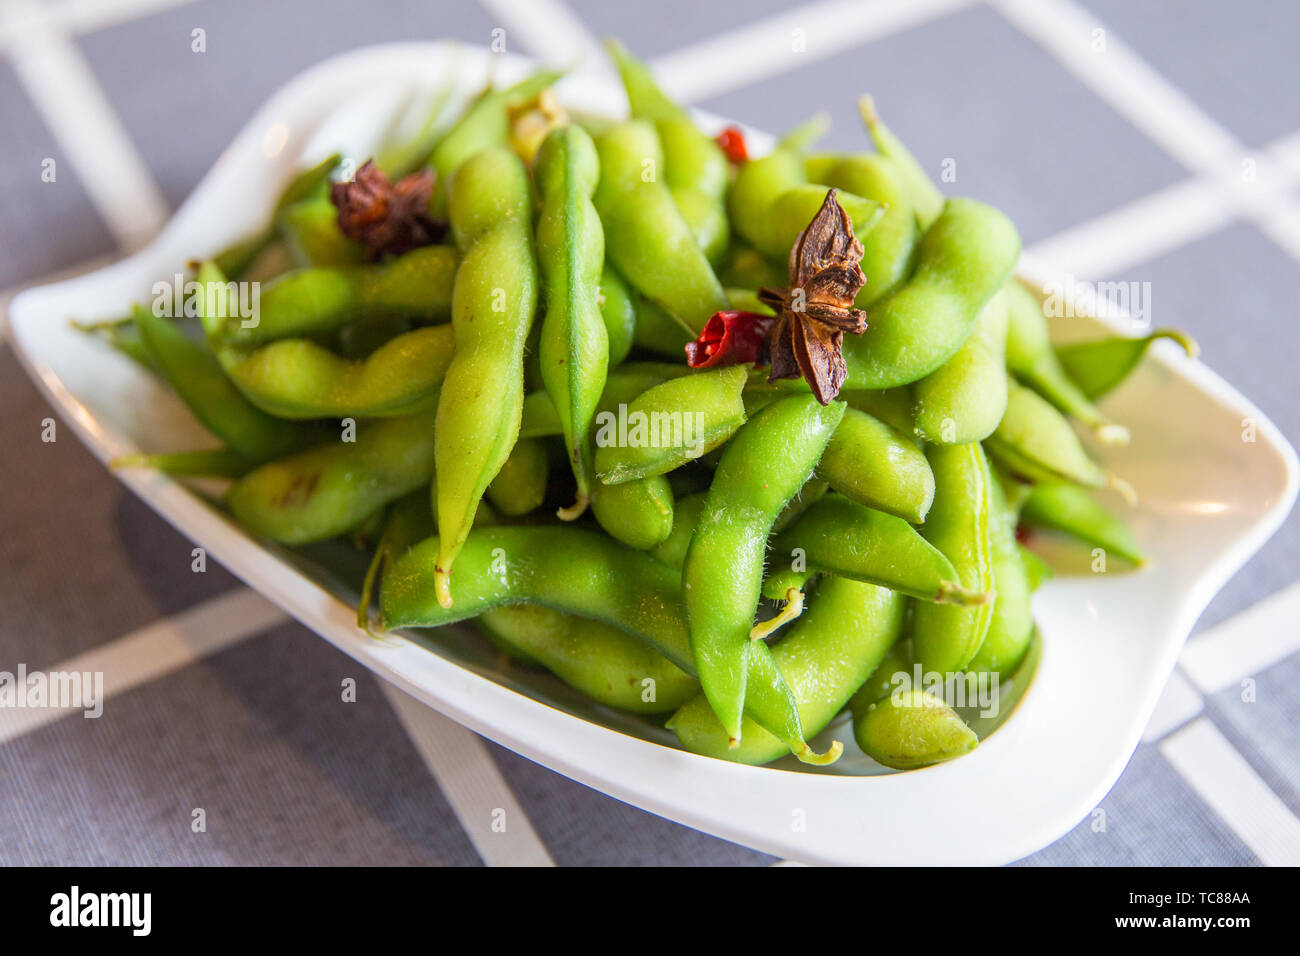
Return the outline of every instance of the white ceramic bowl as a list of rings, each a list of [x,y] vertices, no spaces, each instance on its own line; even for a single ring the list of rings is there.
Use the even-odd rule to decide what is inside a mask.
[[[662,731],[591,705],[549,678],[507,671],[456,627],[411,640],[374,641],[355,629],[352,607],[304,573],[299,564],[253,540],[186,487],[158,474],[128,470],[118,476],[149,505],[241,578],[346,653],[431,706],[516,752],[633,805],[725,838],[802,861],[863,864],[1000,863],[1029,854],[1065,833],[1103,798],[1131,756],[1190,628],[1209,599],[1279,525],[1297,493],[1296,454],[1262,413],[1208,369],[1163,344],[1107,405],[1134,433],[1130,447],[1105,451],[1107,464],[1134,484],[1142,502],[1131,520],[1152,564],[1138,573],[1056,578],[1039,591],[1034,604],[1043,637],[1039,669],[1014,715],[970,756],[921,771],[881,775],[838,728],[851,753],[831,772],[737,766],[673,749]],[[189,259],[215,251],[256,227],[293,170],[340,147],[363,160],[408,110],[411,99],[454,76],[463,97],[481,88],[490,73],[506,82],[528,71],[525,61],[447,42],[372,47],[327,61],[296,78],[256,114],[155,242],[130,258],[93,274],[25,292],[10,305],[16,352],[50,400],[101,461],[130,451],[180,449],[212,444],[174,395],[151,376],[100,343],[70,329],[67,320],[114,316]],[[609,77],[570,76],[559,91],[569,105],[618,115],[624,107],[621,91]],[[1076,318],[1073,330],[1099,330],[1102,324]],[[1242,441],[1245,419],[1253,421],[1255,442]],[[755,131],[751,143],[760,149],[770,140]]]

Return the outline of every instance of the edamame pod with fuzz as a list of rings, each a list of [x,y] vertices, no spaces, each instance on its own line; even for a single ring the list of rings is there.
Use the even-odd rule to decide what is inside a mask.
[[[985,439],[996,429],[1006,411],[1007,393],[1005,363],[1005,345],[1007,337],[1007,308],[1003,293],[998,293],[980,310],[974,332],[962,347],[941,366],[913,385],[915,429],[925,441],[946,444],[962,444]]]
[[[1196,358],[1199,351],[1196,341],[1176,329],[1156,329],[1148,335],[1136,338],[1110,337],[1092,341],[1073,343],[1056,350],[1060,362],[1068,376],[1089,399],[1099,399],[1121,383],[1134,369],[1154,342],[1162,338],[1176,341],[1190,358]]]
[[[918,524],[924,521],[934,497],[934,477],[924,453],[905,434],[866,413],[849,407],[818,464],[818,472],[835,490],[859,503]]]
[[[331,201],[327,192],[322,190],[319,194],[302,200],[284,209],[276,218],[277,231],[291,260],[299,267],[324,267],[361,265],[366,257],[366,250],[362,243],[343,234],[338,224],[338,209]]]
[[[674,500],[673,525],[669,536],[649,551],[654,558],[670,566],[680,570],[684,563],[687,550],[703,509],[707,492],[697,492]]]
[[[605,535],[570,525],[476,528],[467,538],[460,559],[458,601],[450,609],[437,602],[433,588],[438,544],[434,538],[417,545],[384,576],[381,594],[384,627],[435,627],[471,618],[490,608],[511,604],[538,604],[612,625],[644,640],[686,673],[698,677],[682,602],[682,578],[676,570],[645,553],[627,548]],[[784,741],[795,755],[808,762],[823,761],[806,745],[799,728],[798,713],[782,692],[783,682],[766,643],[752,642],[746,659],[747,683],[754,690],[747,702],[748,712],[758,724]]]
[[[872,97],[864,95],[858,99],[859,113],[880,154],[894,163],[903,181],[919,226],[923,230],[927,229],[941,216],[945,202],[944,196],[924,169],[909,150],[882,121],[877,111]]]
[[[518,439],[500,471],[488,486],[486,492],[487,498],[500,513],[509,517],[515,517],[527,514],[540,507],[545,497],[549,472],[548,450],[542,439]]]
[[[1035,481],[1067,481],[1088,487],[1097,488],[1116,483],[1087,454],[1070,424],[1056,408],[1032,390],[1009,378],[1007,409],[999,426],[985,442],[990,454],[1004,467],[1016,475]]]
[[[1073,485],[1054,482],[1042,482],[1032,486],[1021,512],[1021,520],[1027,527],[1059,530],[1093,547],[1100,548],[1109,554],[1117,555],[1133,565],[1141,566],[1146,560],[1130,529],[1119,519],[1094,499],[1089,490]]]
[[[921,533],[954,564],[960,586],[971,592],[993,595],[994,583],[990,523],[992,519],[992,476],[979,443],[931,446],[926,450],[936,481],[935,501]],[[919,603],[915,607],[912,637],[914,656],[925,674],[953,674],[965,669],[984,641],[991,621],[994,602],[971,606]]]
[[[521,605],[486,609],[477,620],[481,627],[509,648],[542,665],[566,683],[602,705],[636,713],[659,714],[675,710],[698,693],[698,682],[641,640],[600,621],[578,617],[537,605]]]
[[[593,513],[601,527],[612,537],[630,547],[646,551],[663,543],[671,533],[674,522],[674,501],[671,486],[665,476],[653,475],[615,485],[597,484],[593,489],[591,504]]]
[[[904,638],[891,647],[867,680],[851,698],[848,705],[851,712],[855,715],[865,712],[868,707],[893,691],[905,687],[910,688],[913,674],[910,642]]]
[[[828,495],[808,510],[793,526],[775,537],[771,544],[773,570],[783,570],[786,565],[797,571],[796,560],[811,571],[827,572],[900,591],[923,601],[978,606],[989,602],[988,588],[966,586],[951,560],[903,519],[861,505],[839,495]]]
[[[906,770],[932,765],[965,755],[978,747],[978,738],[954,710],[936,696],[918,689],[890,694],[855,714],[854,731],[859,747],[876,762],[893,769]]]
[[[975,673],[993,673],[1002,678],[1008,677],[1024,659],[1034,632],[1034,624],[1030,599],[1032,591],[1016,537],[1016,514],[1005,499],[1000,482],[996,480],[990,483],[992,502],[990,529],[993,582],[997,595],[986,638],[966,669]]]
[[[747,421],[742,394],[748,374],[744,366],[726,366],[668,380],[645,391],[622,409],[603,413],[597,419],[595,469],[600,481],[609,485],[667,473],[723,444]]]
[[[845,409],[838,401],[822,407],[812,395],[791,395],[768,406],[741,428],[723,451],[683,567],[682,578],[692,646],[703,690],[733,744],[739,744],[746,692],[745,656],[761,591],[765,543],[776,517],[810,476]]]
[[[810,602],[808,610],[772,650],[772,657],[795,697],[805,736],[813,736],[823,730],[876,668],[900,634],[906,602],[900,594],[868,584],[834,577],[824,579]],[[702,693],[683,706],[667,723],[686,749],[713,757],[749,764],[764,764],[783,756],[789,748],[746,716],[742,726],[742,743],[735,749],[728,747],[728,738]]]
[[[634,294],[612,266],[606,264],[603,269],[600,283],[599,300],[601,316],[605,325],[608,344],[608,367],[613,368],[624,362],[632,349],[636,326],[636,310]]]
[[[542,322],[539,351],[543,382],[559,414],[567,454],[577,487],[575,503],[559,511],[560,518],[571,521],[581,515],[590,501],[593,479],[591,428],[609,367],[609,338],[598,300],[604,257],[604,240],[599,217],[591,201],[599,175],[599,164],[594,144],[582,128],[568,125],[549,134],[538,152],[534,170],[543,205],[537,229],[538,256],[545,291],[546,311]]]
[[[971,199],[951,199],[918,244],[915,270],[907,282],[867,310],[867,333],[844,338],[843,351],[848,367],[845,389],[878,389],[907,384],[925,377],[954,355],[969,338],[981,309],[1009,277],[1020,253],[1020,240],[1014,226],[999,210]]]
[[[242,527],[283,544],[300,545],[342,535],[384,505],[428,484],[434,471],[434,411],[428,411],[417,415],[361,422],[356,425],[355,441],[338,440],[262,465],[234,483],[227,494],[227,504]]]
[[[457,271],[452,306],[452,323],[456,339],[456,352],[446,376],[439,401],[435,445],[438,477],[436,510],[440,536],[439,562],[435,582],[439,601],[448,606],[453,601],[450,576],[455,558],[469,531],[478,502],[507,459],[519,433],[524,390],[523,354],[536,307],[538,278],[534,255],[528,178],[520,160],[506,149],[490,148],[477,153],[459,168],[449,199],[450,225],[464,256]]]
[[[599,140],[600,180],[594,199],[604,227],[607,257],[635,289],[653,300],[695,334],[713,313],[729,307],[721,285],[678,210],[663,178],[664,158],[655,128],[645,121],[633,121],[617,126]]]

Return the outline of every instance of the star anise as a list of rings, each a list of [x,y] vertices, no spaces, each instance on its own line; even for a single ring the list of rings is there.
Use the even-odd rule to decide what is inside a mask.
[[[844,333],[862,334],[866,328],[866,313],[853,307],[853,300],[866,281],[859,263],[865,251],[854,235],[851,220],[838,201],[835,188],[829,190],[818,213],[795,241],[789,257],[790,288],[761,288],[758,297],[778,313],[767,335],[771,364],[769,382],[803,376],[823,406],[836,397],[848,374],[841,347]]]
[[[371,160],[360,166],[353,181],[335,183],[331,190],[331,200],[338,210],[338,223],[343,234],[364,244],[370,259],[375,260],[384,255],[396,255],[440,241],[446,232],[446,224],[429,216],[428,207],[434,184],[434,171],[428,167],[393,183]]]

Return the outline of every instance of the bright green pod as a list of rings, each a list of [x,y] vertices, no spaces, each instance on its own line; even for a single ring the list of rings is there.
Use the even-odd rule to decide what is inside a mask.
[[[766,540],[778,515],[808,479],[846,408],[841,402],[821,407],[812,395],[790,395],[766,407],[737,432],[724,449],[687,554],[682,576],[691,642],[703,690],[733,745],[741,741],[741,721],[746,699],[746,655],[761,590]],[[780,694],[796,709],[787,687]]]
[[[746,162],[738,169],[728,197],[728,206],[734,231],[754,248],[764,251],[769,242],[768,215],[777,198],[789,188],[807,184],[800,154],[794,150],[778,149],[766,156]],[[777,255],[783,262],[789,253],[789,245]]]
[[[636,314],[635,295],[613,267],[606,264],[601,275],[599,298],[601,316],[605,326],[608,343],[608,366],[613,368],[625,361],[632,348],[636,327]]]
[[[901,595],[873,585],[837,578],[826,578],[809,601],[808,609],[771,652],[795,699],[805,736],[813,736],[825,728],[874,670],[898,638],[904,618],[905,602]],[[766,764],[788,753],[786,745],[746,717],[742,724],[740,747],[730,748],[727,735],[701,693],[675,713],[667,724],[687,750],[745,764]]]
[[[535,159],[534,174],[543,202],[537,229],[538,255],[546,303],[538,349],[543,382],[559,414],[567,454],[577,487],[575,504],[560,510],[560,517],[568,521],[580,516],[589,503],[593,485],[591,427],[609,368],[609,337],[598,301],[604,258],[604,239],[599,217],[591,201],[600,174],[598,157],[590,136],[579,127],[566,126],[549,133]]]
[[[765,220],[765,230],[754,242],[760,250],[772,257],[788,256],[799,236],[810,224],[824,203],[828,190],[827,186],[816,184],[799,184],[786,189],[770,204]],[[881,204],[837,189],[837,201],[851,219],[855,236],[868,236],[883,216],[885,207]]]
[[[742,392],[748,375],[743,366],[728,366],[671,379],[649,389],[618,411],[602,411],[597,417],[595,471],[601,482],[613,485],[653,475],[662,475],[696,459],[727,441],[746,421]]]
[[[1101,548],[1109,554],[1114,554],[1135,565],[1141,566],[1146,560],[1130,529],[1116,516],[1095,500],[1088,490],[1075,485],[1052,482],[1034,484],[1027,497],[1021,512],[1021,520],[1028,527],[1045,528],[1062,531],[1095,548]]]
[[[849,701],[849,709],[855,716],[863,713],[872,705],[895,690],[911,686],[913,675],[913,668],[909,640],[903,639],[893,645],[868,678]]]
[[[887,388],[914,382],[934,371],[957,352],[971,335],[981,309],[1006,281],[1020,254],[1020,238],[1011,221],[998,210],[973,199],[949,199],[941,215],[925,233],[917,248],[915,269],[908,281],[867,310],[867,333],[845,337],[843,349],[848,371],[844,388]]]
[[[627,404],[650,388],[672,378],[693,374],[689,366],[657,362],[629,362],[611,370],[607,377],[606,385],[599,404],[599,410],[617,410],[619,404]],[[550,398],[544,391],[531,392],[525,397],[520,437],[537,437],[556,436],[562,433],[558,415]]]
[[[1189,357],[1195,358],[1199,351],[1196,342],[1184,333],[1174,329],[1156,329],[1147,335],[1135,338],[1115,336],[1063,346],[1056,350],[1059,361],[1070,379],[1088,399],[1099,399],[1120,384],[1133,370],[1145,355],[1152,343],[1165,337],[1179,343]]]
[[[960,586],[973,593],[991,594],[994,588],[992,547],[990,529],[993,508],[991,472],[979,443],[930,447],[926,450],[936,479],[936,499],[921,533],[954,564]],[[970,606],[918,603],[915,608],[913,631],[914,656],[924,675],[949,675],[963,671],[987,637],[995,602]]]
[[[283,455],[304,445],[306,436],[301,427],[272,417],[248,401],[227,377],[216,357],[201,344],[189,338],[173,319],[156,316],[150,308],[137,305],[133,311],[134,323],[154,365],[204,426],[231,449],[251,461],[258,462]],[[200,282],[223,279],[212,265],[200,271]]]
[[[663,563],[680,570],[685,561],[686,553],[703,509],[707,492],[697,492],[676,499],[674,505],[674,517],[672,530],[667,538],[650,550],[651,555]]]
[[[858,102],[860,114],[880,154],[893,162],[903,182],[918,224],[922,230],[928,229],[942,214],[945,202],[944,196],[911,152],[881,119],[870,96],[861,96]]]
[[[953,562],[905,520],[864,506],[839,495],[828,495],[810,508],[797,522],[772,540],[773,568],[827,572],[896,590],[924,601],[979,605],[988,602],[988,588],[965,586]]]
[[[905,435],[912,436],[916,434],[913,413],[913,403],[910,386],[902,386],[894,388],[879,390],[846,390],[841,392],[840,398],[848,403],[849,407],[868,414],[884,422]]]
[[[510,151],[500,147],[481,150],[458,169],[448,204],[452,229],[463,256],[456,277],[451,311],[456,347],[440,396],[435,441],[438,479],[436,511],[440,534],[438,599],[446,605],[453,601],[450,576],[453,562],[469,531],[480,499],[507,459],[519,434],[524,394],[524,349],[533,320],[538,296],[538,272],[534,254],[529,179],[521,161]]]
[[[990,454],[1003,466],[1018,476],[1035,481],[1067,481],[1088,487],[1102,487],[1112,482],[1106,472],[1089,457],[1067,419],[1051,404],[1032,390],[1009,378],[1007,409],[999,426],[985,442]]]
[[[544,441],[540,439],[520,439],[515,444],[502,468],[488,486],[486,492],[487,498],[498,511],[507,516],[514,517],[530,513],[540,507],[545,498],[549,471],[549,455]]]
[[[664,179],[664,157],[656,129],[646,121],[633,121],[618,125],[598,141],[601,177],[594,199],[605,229],[607,257],[635,289],[655,301],[687,328],[698,331],[712,314],[729,307],[723,289],[679,211]]]
[[[665,477],[654,475],[616,485],[597,484],[593,489],[591,504],[593,513],[601,527],[612,537],[630,547],[646,551],[663,543],[671,533],[674,522],[674,500],[671,486]]]
[[[864,412],[849,408],[826,449],[818,466],[818,472],[835,490],[859,503],[918,524],[924,521],[934,497],[934,477],[925,455],[912,440],[892,426]]]
[[[719,278],[728,290],[733,288],[755,290],[764,287],[780,287],[788,284],[788,270],[784,262],[779,263],[743,242],[737,241],[732,244],[719,270]],[[727,297],[732,298],[730,290]]]
[[[1048,564],[1034,551],[1021,544],[1018,549],[1027,577],[1031,593],[1036,592],[1043,583],[1053,577],[1054,573]]]
[[[565,683],[603,705],[635,713],[656,714],[672,711],[698,693],[699,683],[643,641],[609,625],[540,606],[520,605],[485,610],[477,622],[500,641],[551,671]]]
[[[677,359],[683,358],[686,344],[695,338],[695,334],[686,328],[659,305],[647,297],[637,294],[635,298],[635,309],[636,321],[634,333],[634,344],[638,347]]]
[[[893,769],[906,770],[932,765],[965,755],[978,747],[978,737],[946,703],[925,691],[914,689],[891,694],[870,705],[860,715],[855,715],[854,730],[859,747],[876,762]]]
[[[1034,623],[1031,605],[1032,587],[1021,556],[1016,534],[1016,516],[1004,497],[1000,482],[991,482],[992,511],[990,526],[993,582],[996,590],[996,600],[985,640],[967,668],[970,672],[998,674],[1001,679],[1010,676],[1022,661],[1029,648],[1034,631]]]
[[[458,568],[458,599],[452,608],[445,607],[436,600],[437,542],[431,539],[416,546],[384,576],[381,597],[384,627],[436,627],[477,616],[489,608],[522,603],[539,604],[615,626],[646,641],[683,671],[697,675],[682,600],[682,579],[678,571],[647,554],[623,546],[606,535],[569,525],[477,528],[467,537]],[[753,642],[746,657],[747,684],[752,690],[745,707],[757,723],[781,739],[800,759],[817,760],[802,737],[797,712],[782,692],[785,687],[768,646],[762,642]]]
[[[344,235],[338,226],[338,209],[323,190],[319,195],[306,198],[282,210],[275,218],[276,229],[294,263],[301,267],[351,266],[361,264],[365,258],[365,247],[358,241]]]
[[[429,483],[434,471],[434,412],[428,411],[417,415],[355,423],[355,434],[260,466],[231,485],[226,502],[238,522],[251,532],[284,544],[297,545],[324,540],[347,532],[379,508]]]
[[[253,469],[258,463],[239,453],[229,449],[222,448],[151,454],[135,454],[120,456],[110,461],[109,466],[110,470],[129,468],[146,468],[177,476],[196,476],[238,478]]]
[[[965,344],[946,362],[913,386],[915,429],[925,441],[946,444],[962,444],[983,440],[997,428],[1006,410],[1007,396],[1005,361],[1005,345],[1007,337],[1007,308],[1003,293],[994,295],[979,313],[974,331]]]

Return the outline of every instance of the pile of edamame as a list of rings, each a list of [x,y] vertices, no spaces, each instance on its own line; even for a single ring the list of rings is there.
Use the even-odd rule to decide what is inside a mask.
[[[93,330],[168,381],[222,447],[133,456],[114,465],[231,479],[221,504],[248,533],[294,548],[340,538],[370,552],[357,621],[366,630],[437,627],[471,619],[519,668],[542,667],[596,702],[665,725],[690,752],[759,765],[790,754],[813,765],[834,763],[844,746],[809,744],[847,709],[857,746],[887,768],[917,768],[968,753],[979,740],[943,687],[1016,676],[1035,636],[1030,594],[1051,571],[1024,543],[1028,529],[1047,529],[1106,552],[1117,567],[1142,564],[1141,545],[1094,492],[1126,487],[1097,460],[1096,451],[1129,436],[1095,404],[1131,372],[1153,340],[1173,332],[1052,346],[1040,299],[1013,277],[1020,237],[1003,213],[974,199],[945,197],[864,98],[860,105],[873,152],[816,153],[817,123],[798,128],[761,159],[736,154],[737,129],[716,141],[658,88],[644,64],[610,43],[631,107],[627,120],[568,113],[553,98],[551,72],[481,94],[458,116],[444,116],[445,97],[416,137],[381,150],[374,165],[393,180],[430,167],[437,176],[426,214],[447,224],[445,240],[388,256],[345,234],[330,196],[339,156],[295,176],[259,232],[198,266],[190,323],[146,306]],[[831,190],[860,244],[866,331],[842,338],[847,374],[838,397],[822,405],[802,378],[769,382],[766,368],[748,363],[691,368],[684,350],[718,312],[770,313],[756,291],[787,283],[788,258]],[[237,281],[261,283],[255,322],[238,309]]]

